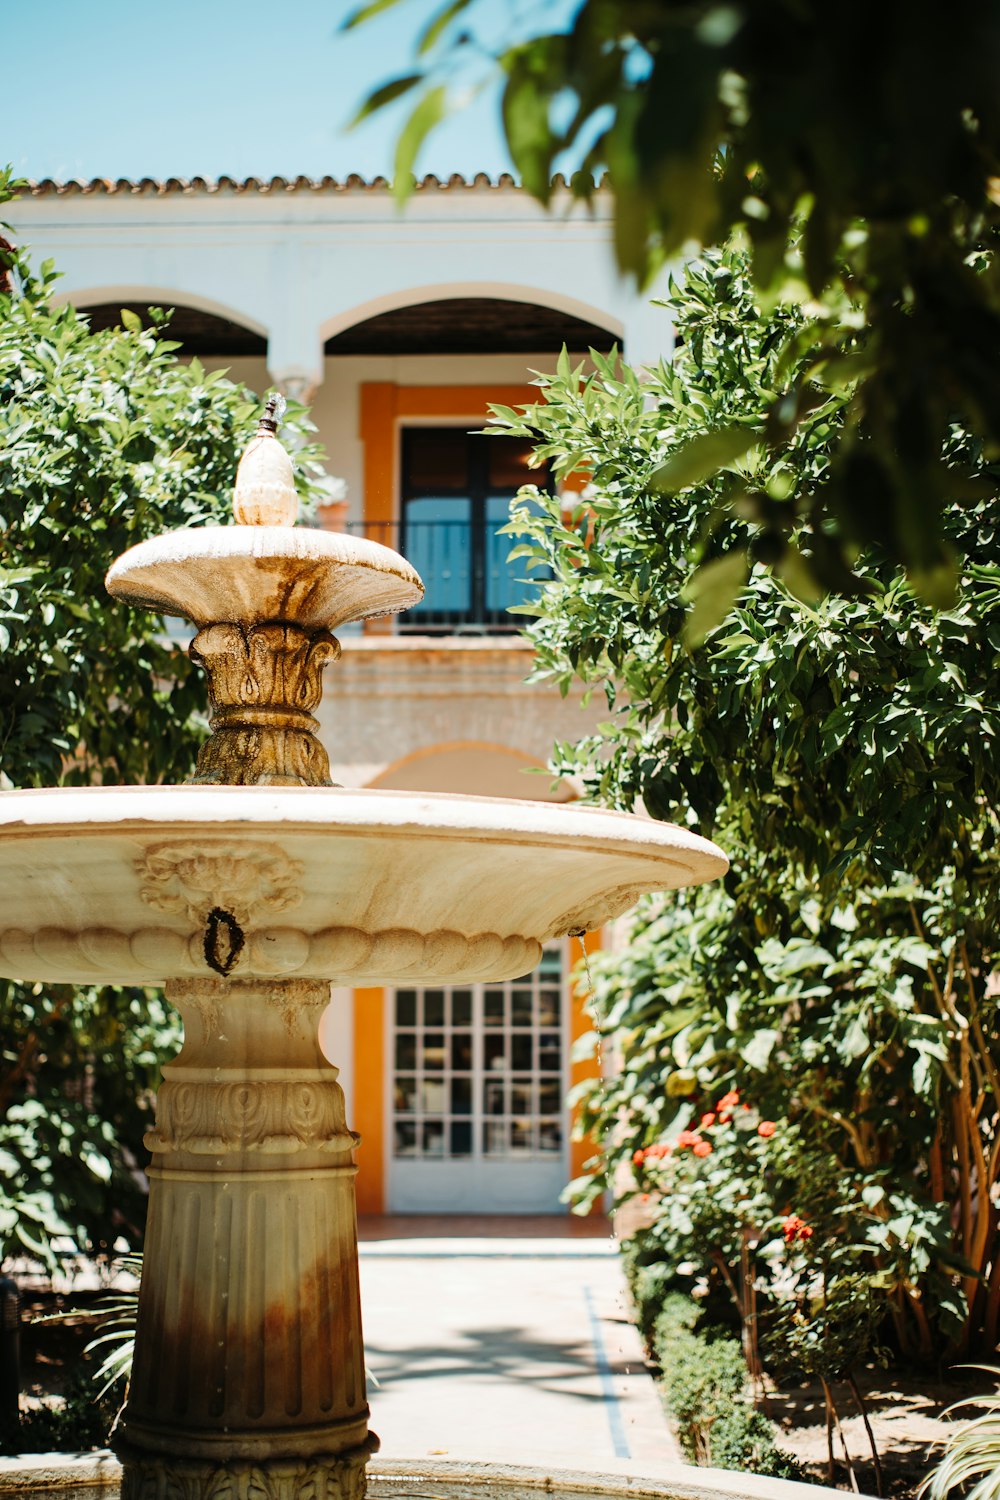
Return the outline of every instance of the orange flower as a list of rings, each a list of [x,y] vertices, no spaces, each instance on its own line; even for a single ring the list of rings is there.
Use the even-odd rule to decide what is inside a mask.
[[[797,1215],[793,1213],[785,1217],[783,1221],[783,1234],[787,1244],[791,1245],[797,1240],[804,1241],[813,1238],[814,1230]]]
[[[643,1163],[646,1153],[640,1149],[633,1152],[632,1161],[634,1165],[639,1166]]]
[[[739,1093],[735,1090],[729,1090],[718,1102],[717,1109],[732,1109],[739,1103]]]
[[[757,1130],[758,1135],[762,1138],[767,1139],[775,1134],[777,1127],[773,1121],[765,1120],[760,1123]]]
[[[713,1149],[712,1145],[708,1142],[700,1139],[693,1147],[693,1153],[698,1157],[703,1158],[712,1153]]]
[[[716,1121],[716,1115],[713,1111],[702,1115],[700,1125],[701,1129],[707,1129],[714,1125]]]

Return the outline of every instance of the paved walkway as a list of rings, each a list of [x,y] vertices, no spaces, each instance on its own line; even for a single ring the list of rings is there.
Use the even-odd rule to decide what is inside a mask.
[[[529,1463],[535,1461],[587,1469],[617,1458],[641,1465],[679,1458],[643,1358],[638,1334],[627,1317],[625,1286],[606,1222],[568,1218],[536,1219],[382,1219],[361,1222],[361,1280],[367,1364],[375,1383],[369,1391],[373,1429],[381,1437],[383,1458],[447,1457]]]

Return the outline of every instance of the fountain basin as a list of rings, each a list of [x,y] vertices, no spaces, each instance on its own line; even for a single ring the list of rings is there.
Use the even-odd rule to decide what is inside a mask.
[[[515,977],[534,967],[546,940],[598,928],[630,908],[644,891],[672,889],[718,878],[729,864],[719,847],[686,829],[606,810],[491,798],[318,787],[155,786],[32,790],[0,794],[0,974],[11,979],[154,985],[181,978],[320,978],[345,986],[430,980],[455,984]]]
[[[843,1500],[844,1491],[821,1485],[783,1480],[746,1473],[697,1467],[679,1462],[610,1460],[600,1472],[591,1473],[543,1461],[497,1462],[422,1457],[413,1460],[376,1458],[369,1468],[368,1500],[527,1500],[642,1500],[838,1500]],[[0,1495],[38,1500],[118,1500],[121,1469],[110,1453],[81,1456],[33,1455],[20,1459],[0,1460]]]

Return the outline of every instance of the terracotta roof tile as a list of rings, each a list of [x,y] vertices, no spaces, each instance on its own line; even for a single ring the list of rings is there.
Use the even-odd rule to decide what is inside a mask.
[[[351,174],[343,179],[326,176],[320,178],[275,176],[268,179],[252,176],[241,179],[223,175],[216,179],[195,176],[190,178],[170,177],[165,179],[93,178],[88,181],[72,179],[60,182],[47,178],[29,182],[28,192],[33,196],[115,195],[236,194],[260,193],[267,194],[306,192],[316,193],[389,190],[390,184],[382,175],[367,179],[357,174]],[[518,187],[512,174],[504,173],[493,179],[487,173],[478,173],[470,179],[457,173],[445,178],[428,173],[416,182],[416,192],[426,192],[460,190],[502,190]],[[567,185],[562,173],[553,177],[552,186],[558,189]]]

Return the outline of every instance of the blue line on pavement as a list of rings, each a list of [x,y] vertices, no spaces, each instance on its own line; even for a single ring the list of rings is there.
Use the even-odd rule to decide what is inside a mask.
[[[593,1295],[589,1286],[584,1286],[583,1293],[589,1319],[596,1363],[606,1408],[614,1456],[629,1459],[631,1455],[625,1432],[619,1400],[614,1385],[613,1375],[605,1349]]]

